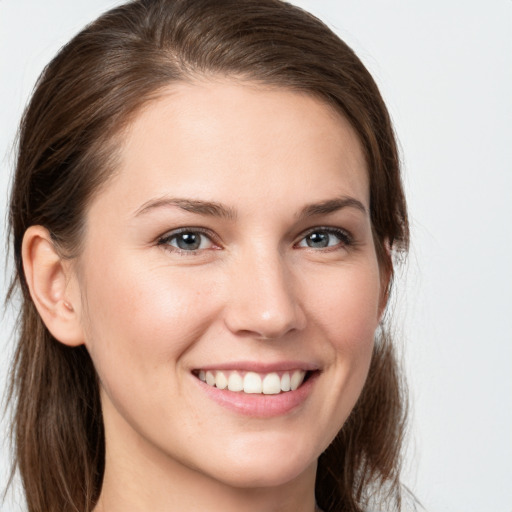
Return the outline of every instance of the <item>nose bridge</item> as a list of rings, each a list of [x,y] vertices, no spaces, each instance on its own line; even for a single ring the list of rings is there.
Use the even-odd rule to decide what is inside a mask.
[[[294,281],[293,274],[278,250],[266,247],[255,251],[246,251],[238,257],[230,281],[229,303],[226,312],[226,324],[231,331],[266,339],[281,337],[289,331],[303,328],[305,321],[304,315],[296,293],[296,287]]]

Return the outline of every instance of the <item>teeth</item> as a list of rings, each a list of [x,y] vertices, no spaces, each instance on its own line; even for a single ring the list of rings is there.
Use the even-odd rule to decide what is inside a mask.
[[[216,373],[215,383],[216,387],[220,389],[224,389],[229,386],[228,385],[228,381],[224,373],[220,371]]]
[[[243,389],[243,380],[239,373],[235,372],[234,372],[229,376],[228,383],[228,389],[231,391],[235,391],[235,392],[244,390]]]
[[[297,389],[300,385],[302,382],[304,378],[304,373],[302,373],[297,371],[292,374],[290,383],[290,387],[292,391]]]
[[[216,382],[216,378],[213,374],[212,372],[208,371],[206,373],[206,383],[211,386],[214,386]]]
[[[198,373],[198,378],[210,386],[214,386],[220,389],[226,389],[236,392],[242,391],[248,394],[265,394],[269,395],[296,390],[302,383],[305,377],[306,372],[303,370],[296,370],[292,372],[284,372],[281,376],[274,372],[262,375],[255,372],[248,372],[243,375],[236,371],[229,372],[225,371],[206,371],[200,370]]]
[[[261,377],[257,374],[253,372],[248,372],[244,378],[244,382],[243,389],[245,393],[257,394],[262,393],[262,382]]]
[[[264,377],[262,385],[262,389],[264,394],[277,394],[281,392],[281,381],[277,373],[270,373]]]
[[[281,379],[280,385],[281,387],[281,391],[286,392],[286,391],[290,391],[290,374],[288,373],[284,373]]]

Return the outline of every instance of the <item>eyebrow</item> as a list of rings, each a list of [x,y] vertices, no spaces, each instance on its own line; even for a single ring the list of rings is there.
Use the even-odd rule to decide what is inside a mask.
[[[343,196],[341,197],[307,205],[298,213],[298,220],[303,220],[307,218],[319,215],[327,215],[348,207],[354,208],[366,215],[367,211],[362,202],[352,197]]]
[[[153,199],[145,203],[135,211],[135,216],[139,216],[157,208],[168,207],[178,207],[186,211],[201,215],[217,217],[232,220],[236,219],[236,213],[233,209],[216,202],[192,199],[176,198],[163,197],[161,198]]]
[[[136,217],[147,213],[155,209],[160,208],[177,207],[189,212],[201,215],[235,220],[237,215],[235,210],[220,203],[210,201],[180,198],[160,197],[162,198],[153,199],[145,203],[134,212]],[[299,211],[296,217],[300,220],[319,215],[325,215],[330,214],[345,208],[352,207],[366,214],[367,211],[362,202],[352,197],[341,197],[307,205]]]

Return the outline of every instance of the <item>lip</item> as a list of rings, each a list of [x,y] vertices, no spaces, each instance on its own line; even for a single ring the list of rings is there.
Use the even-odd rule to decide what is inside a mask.
[[[205,371],[233,371],[248,372],[250,371],[261,374],[274,372],[279,373],[297,370],[304,370],[308,372],[313,372],[320,369],[319,365],[300,361],[284,361],[272,363],[267,363],[244,361],[235,362],[211,365],[201,366],[195,369],[194,371],[204,370]]]
[[[281,416],[288,414],[301,406],[311,394],[320,372],[314,367],[308,371],[308,377],[298,389],[274,395],[252,394],[230,391],[226,389],[222,390],[204,383],[194,375],[192,375],[196,384],[207,397],[226,409],[241,415],[256,418],[269,418]],[[304,364],[292,363],[290,367],[286,364],[271,365],[265,364],[258,365],[252,364],[238,363],[223,366],[200,367],[205,370],[214,370],[227,369],[241,371],[254,371],[260,373],[281,372],[296,369],[306,369]]]

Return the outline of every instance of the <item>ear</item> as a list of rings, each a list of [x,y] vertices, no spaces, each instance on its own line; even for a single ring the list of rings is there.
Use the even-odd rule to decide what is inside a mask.
[[[384,257],[383,260],[380,264],[380,285],[381,293],[379,303],[379,321],[382,320],[389,298],[393,273],[392,249],[388,239],[383,242]]]
[[[23,266],[27,284],[33,301],[43,321],[50,332],[57,340],[68,346],[78,346],[84,343],[83,331],[80,319],[80,310],[81,304],[78,284],[70,263],[59,255],[47,229],[41,226],[30,226],[23,237],[22,252]]]

